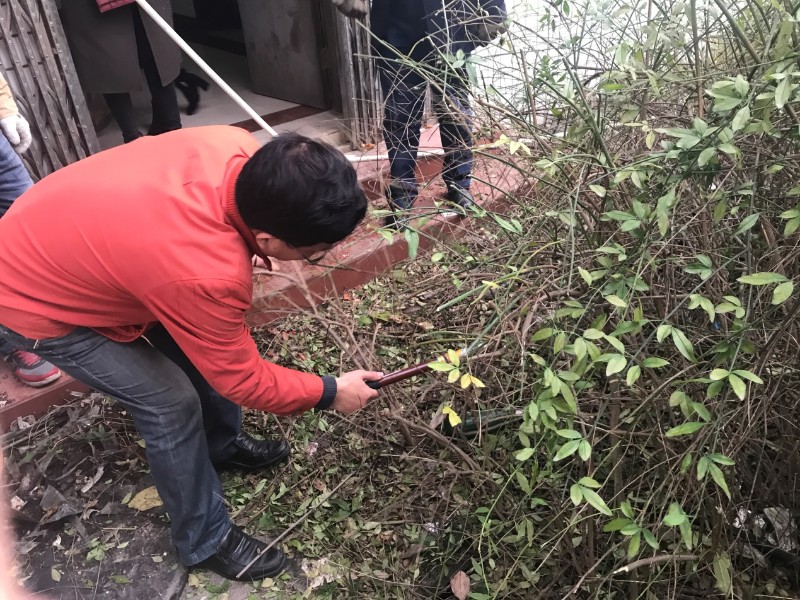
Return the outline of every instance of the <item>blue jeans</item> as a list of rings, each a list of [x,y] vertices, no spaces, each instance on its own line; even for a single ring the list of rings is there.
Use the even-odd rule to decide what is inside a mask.
[[[0,218],[4,215],[14,201],[33,185],[32,181],[22,161],[4,135],[0,134]],[[0,357],[10,354],[16,348],[0,339]]]
[[[392,181],[389,193],[397,208],[409,208],[418,194],[415,169],[424,109],[424,103],[428,80],[419,69],[402,61],[395,52],[376,44],[378,73],[385,103],[383,127],[384,138],[388,151]],[[435,74],[431,86],[433,108],[439,124],[442,144],[444,151],[442,177],[448,187],[469,188],[473,163],[471,121],[467,84],[464,73],[447,71],[442,78],[441,68],[433,66],[430,49],[419,43],[415,48],[401,53]]]
[[[241,427],[241,408],[221,397],[205,380],[162,326],[158,326],[139,339],[129,343],[115,342],[87,328],[79,328],[62,337],[36,341],[19,335],[0,325],[0,337],[17,346],[37,354],[86,384],[117,399],[132,416],[136,427],[146,444],[146,452],[153,479],[171,522],[172,539],[185,566],[197,563],[213,555],[232,525],[224,503],[220,480],[211,462],[225,461],[235,453],[233,442]]]
[[[34,185],[22,161],[4,135],[0,134],[0,217],[2,217],[16,199],[29,188]]]

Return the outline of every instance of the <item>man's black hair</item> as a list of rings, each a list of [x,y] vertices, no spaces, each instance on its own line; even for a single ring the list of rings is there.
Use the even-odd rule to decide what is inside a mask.
[[[235,197],[237,208],[244,222],[248,227],[268,233],[293,247],[309,247],[324,243],[335,244],[349,235],[363,218],[367,207],[366,197],[358,182],[355,170],[343,154],[330,145],[293,133],[285,133],[271,140],[256,152],[245,164],[236,182]]]

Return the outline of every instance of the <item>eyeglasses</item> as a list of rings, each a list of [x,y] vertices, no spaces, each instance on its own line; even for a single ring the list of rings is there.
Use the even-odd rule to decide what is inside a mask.
[[[314,265],[318,264],[327,256],[331,249],[333,245],[326,245],[328,246],[320,250],[315,251],[308,255],[303,252],[303,248],[294,247],[300,254],[303,260],[309,264]]]

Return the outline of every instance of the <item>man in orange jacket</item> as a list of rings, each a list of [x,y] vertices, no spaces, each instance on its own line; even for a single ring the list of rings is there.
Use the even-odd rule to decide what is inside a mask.
[[[244,577],[255,580],[277,575],[285,567],[286,557],[277,547],[258,557],[265,544],[241,532],[229,519],[216,468],[260,469],[284,459],[290,451],[285,441],[258,441],[241,431],[241,405],[283,415],[330,408],[350,414],[378,395],[365,383],[383,374],[364,370],[322,377],[277,366],[261,358],[244,319],[252,300],[252,255],[281,260],[312,260],[349,235],[366,214],[366,200],[353,168],[341,153],[325,144],[297,135],[280,136],[262,147],[249,133],[233,127],[215,126],[176,131],[101,152],[46,177],[17,200],[0,222],[0,338],[34,352],[83,382],[118,399],[130,414],[144,440],[153,478],[171,520],[172,536],[182,562],[235,578],[244,566],[257,559]],[[15,255],[19,248],[26,248],[26,261]]]

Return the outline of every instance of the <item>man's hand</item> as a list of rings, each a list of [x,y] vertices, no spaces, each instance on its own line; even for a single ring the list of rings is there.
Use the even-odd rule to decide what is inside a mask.
[[[371,388],[366,384],[366,381],[375,381],[383,378],[383,373],[360,370],[356,370],[344,374],[336,378],[337,388],[337,392],[334,400],[330,408],[342,413],[347,414],[351,413],[365,406],[368,401],[378,397],[378,391]]]
[[[0,119],[0,129],[18,154],[25,152],[30,146],[32,139],[30,127],[26,119],[18,114],[16,114]]]
[[[341,12],[347,16],[353,18],[362,18],[369,12],[369,5],[367,0],[332,0],[335,7]]]

